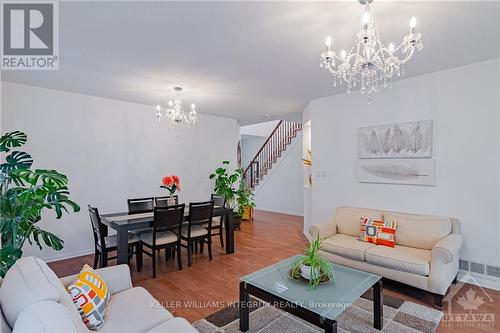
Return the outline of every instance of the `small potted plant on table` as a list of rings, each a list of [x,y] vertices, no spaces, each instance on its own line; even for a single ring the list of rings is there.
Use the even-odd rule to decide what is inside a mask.
[[[290,274],[292,278],[297,280],[301,277],[309,281],[310,289],[315,289],[320,283],[333,281],[334,273],[332,265],[326,260],[319,256],[318,252],[321,248],[322,242],[318,236],[316,240],[312,241],[305,252],[305,256],[297,260],[293,266]]]

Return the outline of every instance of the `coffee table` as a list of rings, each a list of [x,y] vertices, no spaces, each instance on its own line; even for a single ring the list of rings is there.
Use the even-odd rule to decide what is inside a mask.
[[[336,264],[332,264],[334,271],[334,282],[322,285],[313,290],[308,285],[295,281],[288,277],[288,273],[294,264],[302,255],[297,255],[240,278],[240,302],[239,306],[240,324],[240,330],[246,332],[249,328],[249,295],[253,295],[258,298],[309,322],[323,328],[328,333],[337,332],[336,317],[369,289],[373,287],[373,300],[374,326],[377,330],[382,328],[383,312],[383,289],[381,276],[373,274]]]

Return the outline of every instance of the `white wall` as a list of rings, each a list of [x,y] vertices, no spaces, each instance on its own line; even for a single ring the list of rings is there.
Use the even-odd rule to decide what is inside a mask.
[[[242,168],[245,169],[249,164],[255,156],[262,146],[267,139],[267,137],[251,135],[247,135],[241,134],[241,150],[242,154],[241,156],[242,164]]]
[[[462,254],[463,258],[500,266],[500,82],[500,58],[492,60],[395,82],[392,90],[383,89],[375,95],[371,104],[356,91],[351,93],[311,101],[308,107],[312,124],[313,178],[312,219],[314,224],[332,217],[337,206],[348,205],[411,212],[433,214],[456,217],[460,220],[465,242]],[[357,128],[361,126],[423,120],[434,120],[434,158],[436,162],[436,187],[420,186],[371,184],[358,183],[356,179],[357,147]]]
[[[303,188],[302,145],[302,133],[299,133],[297,137],[293,139],[291,144],[278,160],[271,170],[257,187],[255,193],[255,198],[257,209],[270,211],[289,214],[303,216],[304,211]]]
[[[272,120],[274,121],[270,121],[258,123],[250,125],[242,126],[240,128],[240,134],[244,135],[248,135],[259,136],[267,138],[278,124],[279,120]]]
[[[208,199],[214,186],[207,176],[225,159],[232,161],[232,165],[236,167],[236,147],[239,136],[239,127],[235,120],[204,115],[200,115],[198,124],[195,128],[184,131],[179,138],[155,121],[154,107],[126,102],[2,82],[1,127],[2,133],[15,130],[25,131],[28,135],[28,143],[22,148],[31,154],[35,161],[34,167],[55,169],[67,175],[72,198],[81,206],[81,213],[65,215],[61,220],[56,220],[51,212],[45,213],[40,225],[60,236],[65,242],[65,247],[60,253],[46,248],[41,253],[36,247],[25,247],[25,255],[36,255],[48,260],[78,255],[92,251],[93,243],[87,208],[88,203],[97,206],[101,213],[125,211],[127,198],[166,194],[159,187],[163,175],[175,173],[181,177],[182,189],[179,195],[182,202]]]

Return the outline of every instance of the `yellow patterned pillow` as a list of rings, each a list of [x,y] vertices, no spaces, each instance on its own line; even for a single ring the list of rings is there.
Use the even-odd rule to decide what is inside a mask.
[[[73,301],[79,312],[85,325],[92,330],[97,330],[101,328],[104,323],[104,319],[107,303],[110,297],[110,293],[106,283],[99,274],[88,265],[84,265],[76,281],[69,285],[67,288],[72,297]]]

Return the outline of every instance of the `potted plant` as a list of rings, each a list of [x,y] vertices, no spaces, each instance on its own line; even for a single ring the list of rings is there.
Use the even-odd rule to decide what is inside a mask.
[[[255,203],[253,199],[253,193],[249,187],[244,179],[242,177],[239,188],[237,192],[237,197],[238,213],[242,216],[242,220],[251,220],[253,213],[253,208],[255,207]]]
[[[301,275],[304,279],[309,280],[310,288],[315,289],[321,281],[333,281],[334,275],[332,265],[327,261],[319,256],[318,251],[321,249],[322,243],[318,235],[317,239],[311,242],[305,252],[305,256],[296,261],[292,268],[291,274],[293,278],[297,278]]]
[[[215,179],[215,184],[214,189],[215,193],[225,198],[227,207],[233,209],[233,222],[234,228],[240,228],[241,222],[241,213],[237,202],[239,188],[237,189],[235,185],[240,179],[242,174],[242,170],[238,168],[232,172],[232,173],[228,171],[229,161],[223,161],[221,166],[216,169],[214,173],[210,174],[209,179]]]
[[[169,206],[175,205],[177,201],[175,200],[174,196],[176,191],[180,191],[180,178],[176,175],[172,175],[170,176],[164,176],[162,180],[162,185],[159,187],[165,189],[169,192],[169,197],[167,200],[168,207]]]
[[[78,212],[80,207],[69,198],[69,191],[67,187],[68,180],[66,176],[54,170],[37,169],[31,170],[33,159],[28,153],[11,150],[25,144],[28,136],[20,130],[4,134],[0,139],[0,153],[10,153],[5,158],[5,163],[0,164],[0,231],[1,235],[0,262],[0,277],[4,277],[7,271],[22,255],[22,249],[27,239],[31,245],[34,241],[41,250],[41,241],[50,247],[58,251],[62,249],[64,242],[57,236],[41,228],[36,224],[41,220],[42,212],[46,209],[55,211],[56,219],[60,219],[64,211],[68,213],[68,209]]]

